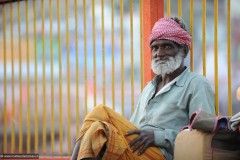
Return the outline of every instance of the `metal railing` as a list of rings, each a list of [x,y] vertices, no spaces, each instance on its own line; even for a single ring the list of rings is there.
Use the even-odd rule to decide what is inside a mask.
[[[143,86],[142,61],[141,24],[141,1],[136,0],[124,1],[104,0],[60,1],[44,0],[18,1],[14,3],[1,4],[1,19],[2,32],[1,43],[2,49],[0,54],[2,73],[3,73],[0,86],[2,98],[1,105],[3,130],[1,129],[2,153],[38,153],[42,155],[70,155],[73,147],[76,135],[86,114],[98,104],[106,104],[124,116],[130,118],[135,104]]]
[[[84,117],[94,106],[100,103],[106,104],[127,118],[131,116],[143,86],[152,76],[149,64],[151,59],[149,45],[142,42],[147,42],[149,31],[152,26],[153,21],[162,16],[178,16],[183,18],[186,23],[193,38],[192,45],[187,63],[192,71],[196,71],[210,79],[216,94],[216,114],[226,114],[231,115],[237,111],[240,99],[239,84],[232,86],[233,82],[238,81],[238,73],[235,69],[239,66],[236,54],[240,55],[236,50],[232,55],[232,49],[236,43],[232,36],[231,28],[238,26],[231,26],[232,14],[231,4],[235,1],[220,1],[216,0],[212,2],[204,0],[200,1],[188,0],[151,0],[147,1],[139,0],[94,0],[90,1],[84,0],[65,1],[41,0],[42,1],[33,0],[31,1],[18,1],[14,3],[5,3],[1,5],[1,15],[0,22],[2,30],[0,36],[0,95],[0,115],[1,121],[0,136],[1,140],[0,151],[4,153],[38,153],[42,155],[70,155],[74,144],[75,137],[79,130]],[[219,30],[224,24],[226,29],[221,31],[227,37],[220,41]],[[221,77],[223,70],[218,68],[225,62],[227,73]],[[222,16],[219,20],[219,4],[225,12],[220,12]],[[223,54],[226,58],[223,62],[218,60]],[[225,54],[219,53],[219,48],[223,47]],[[226,24],[222,20],[226,18]],[[165,4],[165,8],[161,7]]]

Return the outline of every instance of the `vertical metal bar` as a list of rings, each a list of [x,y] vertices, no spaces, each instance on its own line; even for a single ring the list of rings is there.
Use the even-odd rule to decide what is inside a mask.
[[[219,115],[219,107],[218,96],[219,98],[218,93],[218,0],[214,0],[214,60],[215,76],[215,100],[216,110],[216,114]]]
[[[101,0],[102,14],[102,78],[103,92],[102,91],[103,97],[103,104],[106,104],[106,80],[105,65],[105,40],[104,33],[105,35],[104,28],[104,0]]]
[[[167,16],[170,17],[171,13],[171,0],[167,0]]]
[[[93,51],[93,86],[94,102],[94,106],[96,106],[96,31],[95,27],[96,29],[95,24],[95,0],[92,0],[92,35]]]
[[[178,17],[182,18],[182,0],[178,0]]]
[[[80,132],[79,131],[79,119],[80,121],[79,114],[79,84],[78,86],[79,82],[79,70],[78,66],[79,68],[78,53],[78,10],[77,6],[78,8],[77,0],[75,0],[74,2],[75,20],[75,42],[76,58],[76,133]]]
[[[37,46],[36,29],[36,0],[34,0],[33,3],[33,15],[34,21],[33,19],[34,29],[34,64],[35,72],[34,70],[35,74],[34,76],[35,86],[35,114],[34,118],[35,116],[35,124],[34,122],[35,126],[34,133],[35,136],[34,145],[35,143],[34,147],[34,151],[35,153],[39,153],[38,148],[38,116],[39,118],[38,111],[38,69],[37,62],[38,64],[37,59]]]
[[[190,70],[193,71],[194,69],[194,0],[190,0],[190,34],[192,37],[192,41],[190,51]]]
[[[86,20],[86,0],[83,0],[83,16],[84,24],[83,22],[84,34],[84,78],[85,82],[84,80],[85,92],[85,116],[88,112],[88,87],[87,89],[88,83],[88,68],[87,63],[88,65],[87,61],[88,63],[87,52],[87,35]]]
[[[112,44],[112,107],[114,111],[115,109],[115,51],[114,53],[115,49],[115,47],[114,43],[115,45],[114,36],[114,0],[111,0],[111,6],[112,10],[111,17],[111,34],[112,38],[111,36]]]
[[[44,0],[42,0],[41,2],[42,18],[41,16],[42,20],[42,75],[43,79],[42,77],[43,87],[43,113],[42,117],[43,121],[42,120],[43,126],[42,134],[43,136],[43,154],[46,154],[46,72],[45,65],[46,67],[45,56],[46,58],[45,53],[45,7]]]
[[[15,77],[14,73],[15,75],[14,64],[14,56],[13,39],[13,14],[12,3],[10,3],[10,25],[11,47],[11,59],[12,75],[11,73],[12,81],[12,118],[15,119],[15,90],[14,92],[15,86]],[[13,120],[11,123],[11,153],[15,153],[15,124]]]
[[[46,73],[45,64],[46,66],[45,57],[46,59],[45,52],[45,7],[44,0],[41,1],[41,2],[42,22],[42,72],[43,70],[42,74],[43,88],[43,117],[42,115],[43,122],[42,120],[43,126],[42,134],[43,136],[43,146],[42,150],[44,155],[46,154],[46,75],[45,71]]]
[[[151,50],[149,46],[149,36],[151,32],[152,28],[157,20],[160,18],[164,17],[164,0],[154,0],[156,1],[151,0],[153,1],[142,1],[143,5],[142,10],[143,8],[143,24],[141,25],[145,26],[143,28],[143,37],[144,57],[144,66],[143,64],[144,72],[144,85],[148,83],[155,75],[153,73],[151,69],[151,58],[152,60],[151,54]]]
[[[141,61],[140,66],[140,72],[141,78],[140,76],[141,82],[141,91],[143,90],[144,86],[144,76],[143,72],[144,74],[143,63],[144,65],[143,58],[143,26],[142,28],[143,24],[143,14],[142,16],[143,12],[143,4],[142,0],[138,0],[141,2],[139,2],[140,6],[139,5],[139,10],[140,16],[139,14],[140,20],[140,63]]]
[[[124,11],[123,4],[123,0],[120,0],[120,44],[121,48],[120,46],[121,50],[121,94],[122,94],[121,98],[122,114],[124,117],[124,103],[125,105],[124,100],[124,48],[123,33],[124,35],[123,30],[123,9]]]
[[[202,55],[203,71],[203,75],[206,76],[206,0],[202,0]]]
[[[26,43],[27,49],[26,47],[27,59],[27,153],[30,153],[31,145],[31,118],[30,120],[31,116],[30,101],[30,78],[29,71],[30,73],[29,68],[30,70],[29,61],[30,61],[29,54],[29,37],[28,33],[29,35],[28,24],[28,1],[25,1],[25,8],[26,24]]]
[[[230,0],[228,0],[227,3],[227,44],[228,60],[228,115],[231,116],[232,114],[232,88],[231,81],[232,83],[231,78],[231,7],[230,9],[231,4]]]
[[[58,53],[59,69],[59,102],[60,100],[59,109],[59,133],[60,149],[60,155],[64,154],[63,153],[63,132],[62,132],[63,130],[62,125],[63,127],[62,118],[62,59],[61,42],[61,27],[60,23],[61,19],[59,18],[61,18],[60,11],[59,1],[57,1],[57,9],[58,25]]]
[[[4,123],[3,128],[3,153],[7,153],[7,80],[6,75],[7,77],[6,70],[6,53],[7,55],[6,50],[6,18],[5,9],[5,5],[3,5],[2,7],[2,11],[3,23],[2,21],[3,29],[3,46],[4,62],[4,76],[3,74],[4,80],[4,97],[3,95],[4,103],[4,117],[3,122],[4,120],[3,125]]]
[[[49,8],[50,24],[50,53],[51,69],[50,68],[51,72],[51,149],[52,155],[54,154],[54,150],[55,138],[54,134],[55,130],[54,115],[54,104],[55,106],[54,101],[54,76],[53,78],[54,71],[53,60],[54,62],[53,57],[53,46],[52,41],[53,43],[52,34],[52,0],[49,0]]]
[[[19,153],[22,153],[23,143],[23,130],[22,113],[22,60],[21,53],[22,55],[21,48],[21,30],[20,15],[21,15],[20,12],[20,1],[17,2],[18,8],[18,32],[19,48],[19,78],[20,86],[19,93],[20,91],[19,96],[20,100],[19,109]]]
[[[71,153],[71,133],[70,128],[71,130],[71,98],[70,91],[71,93],[70,86],[70,59],[69,42],[69,32],[68,11],[68,0],[65,0],[65,9],[66,13],[65,11],[66,28],[66,39],[67,55],[67,86],[68,102],[68,127],[67,131],[68,143],[68,155],[72,154]]]
[[[133,41],[133,2],[134,1],[130,0],[130,48],[131,52],[130,50],[131,54],[131,113],[133,113],[134,109],[134,56]]]

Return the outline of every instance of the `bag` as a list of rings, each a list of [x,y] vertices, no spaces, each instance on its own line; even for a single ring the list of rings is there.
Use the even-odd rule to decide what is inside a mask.
[[[240,160],[240,131],[238,130],[232,131],[229,124],[231,117],[217,117],[200,110],[200,111],[196,112],[191,116],[190,121],[190,125],[186,126],[182,130],[177,136],[175,141],[174,158],[176,160]]]

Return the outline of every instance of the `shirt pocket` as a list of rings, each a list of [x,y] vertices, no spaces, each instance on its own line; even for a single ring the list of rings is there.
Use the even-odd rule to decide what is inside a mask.
[[[152,125],[156,127],[171,128],[175,126],[173,125],[186,124],[188,123],[188,113],[185,105],[179,105],[176,103],[165,103],[165,101],[162,105],[156,106],[153,107],[151,112],[150,113],[151,120],[150,122],[151,124],[149,125]]]

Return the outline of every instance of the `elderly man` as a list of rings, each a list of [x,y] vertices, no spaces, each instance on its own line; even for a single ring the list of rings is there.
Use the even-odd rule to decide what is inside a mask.
[[[214,93],[208,81],[203,76],[193,73],[184,64],[184,60],[188,53],[191,43],[191,36],[187,31],[183,22],[177,18],[162,18],[155,23],[150,35],[149,44],[151,48],[152,58],[152,70],[156,75],[146,86],[143,90],[140,99],[130,120],[130,122],[107,107],[102,105],[95,107],[93,111],[85,117],[84,123],[78,136],[77,142],[73,154],[73,159],[95,159],[147,159],[173,159],[173,155],[174,143],[176,136],[181,128],[188,125],[191,114],[200,109],[211,114],[215,114],[214,107]]]

